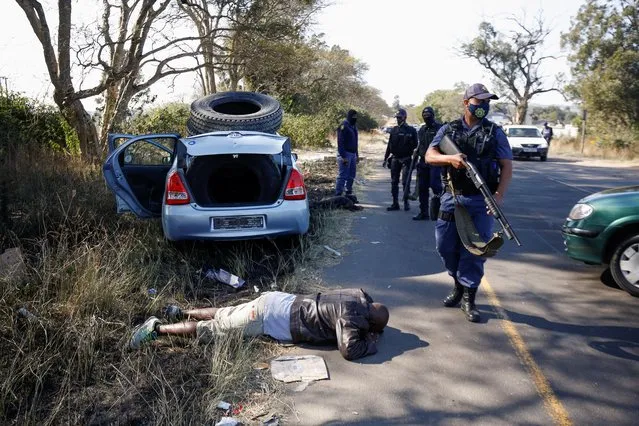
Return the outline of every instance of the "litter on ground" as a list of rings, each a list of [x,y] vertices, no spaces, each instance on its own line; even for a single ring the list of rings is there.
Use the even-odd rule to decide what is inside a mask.
[[[202,277],[208,279],[213,280],[220,283],[228,285],[236,289],[241,287],[245,284],[245,280],[225,270],[221,269],[215,269],[214,267],[204,266],[201,271]]]
[[[335,255],[335,256],[340,257],[341,257],[341,253],[337,251],[326,245],[322,246],[328,251]]]

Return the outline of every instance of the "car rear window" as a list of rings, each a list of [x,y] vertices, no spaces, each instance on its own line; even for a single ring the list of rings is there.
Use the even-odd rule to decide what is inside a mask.
[[[507,134],[508,137],[541,137],[541,135],[538,129],[534,128],[509,128]]]

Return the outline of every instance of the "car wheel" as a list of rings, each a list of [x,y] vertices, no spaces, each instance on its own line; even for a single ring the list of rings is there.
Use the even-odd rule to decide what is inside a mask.
[[[276,99],[263,94],[251,92],[226,92],[210,95],[194,101],[191,105],[191,113],[187,123],[187,128],[190,135],[194,135],[216,131],[256,131],[268,133],[275,133],[281,127],[283,112],[280,104]]]
[[[541,156],[540,159],[540,161],[545,161],[547,160],[547,156],[543,155],[545,156]]]
[[[615,250],[610,261],[610,269],[613,277],[618,285],[629,293],[634,296],[639,297],[639,235],[634,235],[620,243]]]

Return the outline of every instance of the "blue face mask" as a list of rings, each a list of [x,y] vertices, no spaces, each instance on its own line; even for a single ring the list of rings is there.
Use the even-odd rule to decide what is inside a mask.
[[[483,103],[477,105],[471,104],[468,105],[468,109],[471,114],[475,117],[479,119],[482,119],[486,117],[489,111],[489,103],[487,102],[481,102]]]

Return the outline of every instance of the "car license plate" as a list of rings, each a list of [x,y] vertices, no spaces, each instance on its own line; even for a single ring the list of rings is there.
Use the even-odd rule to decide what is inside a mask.
[[[229,217],[214,217],[212,221],[211,230],[231,230],[254,229],[264,228],[264,216],[233,216]]]
[[[524,152],[533,153],[537,152],[537,148],[523,148],[523,150]]]

